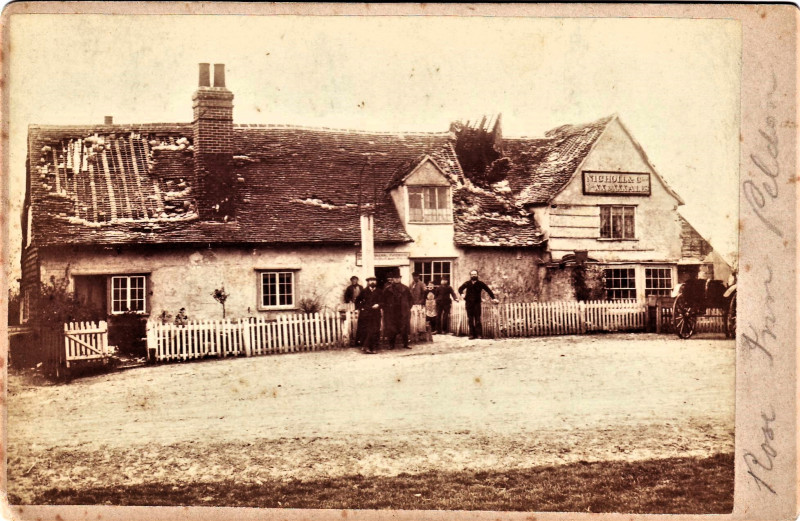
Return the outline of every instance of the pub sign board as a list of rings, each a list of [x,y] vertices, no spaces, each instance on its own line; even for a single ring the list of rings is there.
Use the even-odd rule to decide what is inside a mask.
[[[583,171],[583,192],[587,195],[619,195],[650,196],[650,173],[644,173]]]

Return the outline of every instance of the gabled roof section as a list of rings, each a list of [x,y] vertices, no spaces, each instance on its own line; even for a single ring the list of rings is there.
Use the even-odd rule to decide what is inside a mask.
[[[544,138],[505,138],[503,144],[503,154],[511,160],[511,167],[507,179],[519,205],[539,205],[548,203],[565,188],[568,183],[577,175],[581,166],[594,148],[608,126],[613,122],[617,122],[631,141],[634,147],[662,185],[681,205],[685,203],[657,172],[644,150],[620,119],[617,113],[583,125],[565,125],[546,132]]]
[[[615,115],[615,118],[623,130],[627,135],[642,158],[647,164],[655,175],[655,176],[662,184],[666,191],[676,199],[680,205],[684,205],[685,203],[681,197],[672,189],[666,181],[657,171],[643,148],[621,120]]]
[[[518,204],[523,205],[546,204],[565,187],[608,125],[616,116],[612,115],[584,125],[565,125],[546,132],[544,138],[503,138],[503,155],[511,159],[511,167],[506,178]]]
[[[425,154],[406,162],[397,169],[389,183],[386,189],[390,190],[402,184],[418,170],[424,163],[429,162],[447,179],[452,183],[457,182],[460,176],[458,164],[456,159],[451,160],[446,153],[452,151],[454,159],[455,153],[452,146],[449,142],[443,150],[438,151],[438,161],[434,160],[430,155]],[[448,171],[446,171],[439,165],[442,164],[448,167]]]
[[[697,231],[683,216],[678,215],[681,228],[680,239],[681,237],[681,260],[703,261],[713,250],[711,244],[701,235]]]

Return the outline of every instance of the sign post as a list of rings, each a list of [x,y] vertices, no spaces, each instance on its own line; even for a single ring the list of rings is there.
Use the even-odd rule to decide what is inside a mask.
[[[363,212],[360,217],[361,239],[361,260],[363,276],[362,280],[375,275],[374,264],[374,222],[372,213],[368,212]]]

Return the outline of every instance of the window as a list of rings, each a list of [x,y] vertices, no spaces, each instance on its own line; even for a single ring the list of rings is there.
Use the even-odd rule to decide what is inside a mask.
[[[600,230],[600,238],[617,239],[635,239],[635,206],[600,206],[600,212],[601,221]]]
[[[268,271],[260,273],[261,289],[261,308],[293,308],[295,300],[294,297],[294,272],[290,271]]]
[[[128,312],[145,313],[145,289],[146,287],[145,276],[139,275],[134,276],[112,276],[111,293],[112,314],[116,314]]]
[[[645,296],[655,295],[658,296],[670,296],[672,289],[672,268],[645,268]]]
[[[408,187],[409,207],[409,222],[446,223],[451,221],[450,196],[450,187]]]
[[[451,278],[451,261],[414,261],[414,271],[420,274],[421,280],[425,283],[432,282],[438,285],[442,278],[447,278],[452,285],[453,282]]]
[[[608,300],[630,299],[636,299],[635,268],[611,268],[605,270],[605,281],[606,295]]]

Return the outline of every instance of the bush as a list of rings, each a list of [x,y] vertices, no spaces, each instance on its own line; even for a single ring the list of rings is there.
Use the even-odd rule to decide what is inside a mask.
[[[575,298],[579,301],[586,301],[590,299],[591,291],[587,286],[586,281],[586,269],[584,265],[577,265],[573,267],[572,274],[572,282],[575,292]]]
[[[8,291],[8,325],[11,326],[15,325],[19,325],[21,298],[19,291],[14,291],[10,289]]]
[[[146,317],[140,314],[133,312],[128,312],[121,314],[109,317],[109,328],[108,339],[109,345],[115,345],[118,349],[118,353],[125,356],[140,358],[146,356],[146,341],[144,340],[146,333]]]
[[[74,294],[68,290],[68,279],[57,279],[52,275],[48,283],[41,283],[39,287],[30,297],[30,313],[29,324],[34,327],[63,331],[63,324],[67,322],[86,321],[97,321],[105,318],[100,310],[91,308],[76,298]]]
[[[303,313],[310,314],[321,312],[322,306],[318,298],[304,298],[299,301],[299,307]]]

